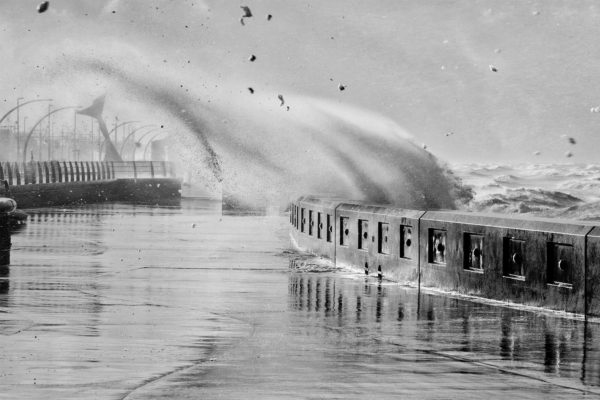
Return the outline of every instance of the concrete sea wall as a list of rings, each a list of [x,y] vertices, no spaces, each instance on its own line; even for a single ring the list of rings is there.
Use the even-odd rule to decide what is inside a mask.
[[[421,287],[437,288],[458,293],[593,316],[600,316],[600,223],[449,211],[421,211],[369,205],[305,196],[290,204],[291,235],[301,249],[330,259],[338,265],[349,267],[388,279]]]
[[[9,190],[3,187],[0,188],[0,196],[15,198],[20,209],[76,204],[94,203],[108,201],[131,201],[151,203],[180,199],[181,181],[176,178],[171,164],[164,162],[65,162],[52,161],[48,162],[12,163],[0,163],[0,179],[9,183]]]

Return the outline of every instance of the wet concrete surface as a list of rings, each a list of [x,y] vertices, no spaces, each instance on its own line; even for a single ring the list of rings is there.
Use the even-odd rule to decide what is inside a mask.
[[[28,225],[13,237],[12,265],[0,273],[0,398],[204,399],[359,398],[581,398],[600,397],[600,324],[527,309],[509,308],[428,293],[417,294],[417,290],[338,269],[289,251],[288,225],[286,216],[222,215],[218,203],[190,200],[177,207],[158,207],[118,204],[32,211]]]

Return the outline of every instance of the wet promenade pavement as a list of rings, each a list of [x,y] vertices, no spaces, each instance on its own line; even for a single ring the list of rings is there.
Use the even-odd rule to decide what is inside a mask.
[[[422,293],[420,300],[416,290],[322,265],[305,265],[305,258],[289,252],[287,217],[222,215],[218,204],[205,201],[184,201],[181,207],[165,208],[119,204],[34,211],[26,228],[13,237],[12,265],[0,273],[0,398],[123,399],[254,399],[475,398],[600,398],[600,324],[541,313]]]

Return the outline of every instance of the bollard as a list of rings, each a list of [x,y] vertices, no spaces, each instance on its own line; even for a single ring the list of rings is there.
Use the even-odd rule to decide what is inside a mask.
[[[16,208],[16,203],[13,199],[9,198],[0,197],[0,266],[6,266],[10,264],[10,253],[11,243],[9,213],[13,212]]]

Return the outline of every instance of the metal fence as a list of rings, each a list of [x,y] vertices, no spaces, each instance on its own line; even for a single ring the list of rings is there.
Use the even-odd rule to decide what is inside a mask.
[[[82,161],[48,161],[44,162],[29,162],[25,163],[11,162],[0,162],[0,180],[6,180],[11,185],[43,184],[65,182],[78,182],[108,180],[127,178],[131,179],[144,178],[168,178],[175,177],[175,172],[172,163],[155,161],[100,162]]]

